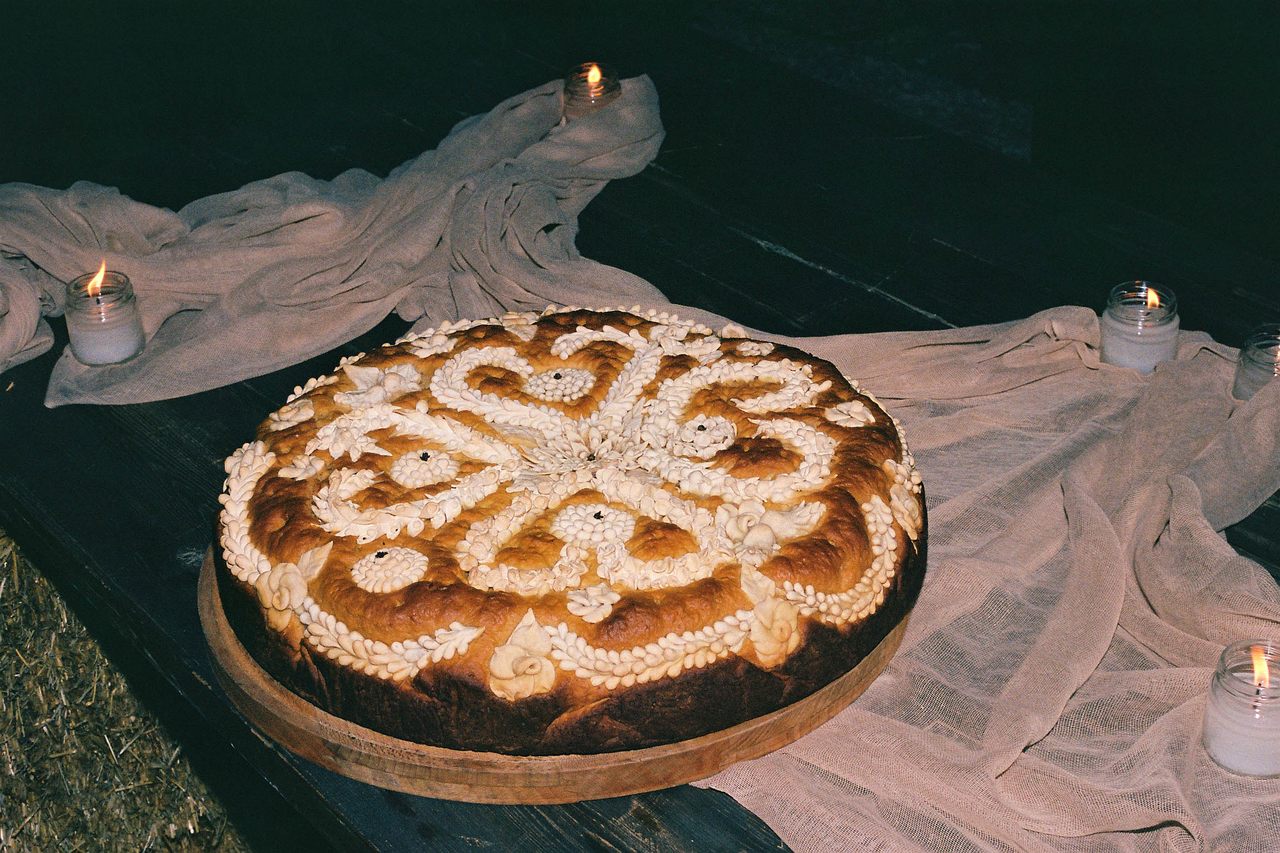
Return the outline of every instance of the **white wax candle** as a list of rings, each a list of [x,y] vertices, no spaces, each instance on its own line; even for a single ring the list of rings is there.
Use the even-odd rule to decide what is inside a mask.
[[[1209,755],[1223,768],[1242,775],[1269,777],[1280,776],[1280,684],[1269,686],[1280,680],[1280,649],[1273,641],[1257,640],[1232,644],[1224,650],[1211,684],[1203,724],[1203,743]],[[1278,677],[1268,678],[1266,687],[1255,684],[1251,652],[1256,648],[1262,649],[1264,665]]]
[[[1148,282],[1136,281],[1123,283],[1112,290],[1108,304],[1100,320],[1101,360],[1106,363],[1150,373],[1160,363],[1175,358],[1180,323],[1176,308],[1176,299],[1172,291]]]
[[[87,274],[76,279],[68,285],[65,315],[72,353],[81,364],[102,365],[123,362],[140,352],[144,344],[144,336],[137,304],[128,278],[121,273],[105,271],[105,263],[97,275]]]
[[[1268,324],[1261,327],[1250,335],[1241,349],[1233,384],[1233,396],[1241,400],[1248,400],[1262,387],[1280,374],[1280,324]]]

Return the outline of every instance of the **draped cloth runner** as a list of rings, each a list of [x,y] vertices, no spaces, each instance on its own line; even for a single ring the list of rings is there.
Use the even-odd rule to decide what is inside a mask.
[[[1245,517],[1280,487],[1280,381],[1266,386],[1247,404],[1230,397],[1235,352],[1198,333],[1182,333],[1177,361],[1160,366],[1151,377],[1098,363],[1098,317],[1087,309],[1068,306],[1007,324],[942,331],[799,339],[793,343],[828,358],[871,390],[903,422],[928,492],[929,571],[902,645],[885,673],[835,719],[789,746],[755,761],[738,764],[703,783],[730,793],[799,850],[1273,850],[1280,819],[1280,779],[1249,780],[1218,769],[1199,744],[1206,691],[1221,646],[1244,638],[1280,637],[1280,590],[1265,569],[1236,553],[1217,531]]]
[[[440,144],[381,179],[356,169],[324,182],[291,172],[191,203],[175,213],[133,201],[116,190],[83,182],[61,192],[18,183],[0,186],[0,373],[47,350],[54,340],[44,317],[61,314],[65,282],[97,267],[102,258],[133,281],[148,341],[142,355],[122,365],[88,368],[65,351],[53,370],[45,404],[145,402],[202,391],[275,370],[328,351],[371,328],[394,310],[407,320],[489,316],[510,309],[544,308],[549,302],[594,303],[602,292],[627,303],[663,299],[657,290],[638,277],[582,258],[574,247],[578,214],[610,179],[635,174],[654,158],[663,137],[656,92],[647,77],[625,80],[618,101],[561,127],[561,83],[551,83],[507,100],[488,113],[460,122]]]
[[[865,694],[828,724],[769,756],[739,764],[702,783],[729,792],[800,850],[1272,850],[1280,811],[1280,780],[1250,780],[1218,769],[1199,744],[1209,674],[1224,643],[1247,637],[1280,637],[1280,590],[1264,569],[1231,549],[1218,531],[1247,515],[1280,487],[1280,381],[1266,386],[1247,404],[1229,397],[1234,351],[1196,332],[1182,332],[1177,359],[1148,376],[1098,363],[1098,317],[1085,308],[1064,307],[1011,323],[942,331],[783,339],[828,359],[873,392],[903,421],[928,491],[930,567],[899,654]],[[175,213],[138,204],[106,188],[81,183],[62,193],[19,184],[0,187],[0,371],[49,347],[44,317],[60,312],[61,282],[96,267],[101,256],[134,279],[150,339],[144,355],[123,366],[89,370],[64,353],[52,376],[47,402],[141,402],[217,387],[320,354],[366,330],[393,309],[423,328],[443,320],[568,303],[665,305],[660,292],[635,276],[582,259],[574,249],[577,215],[608,179],[637,173],[654,156],[662,136],[652,84],[642,78],[625,81],[619,102],[559,128],[559,83],[532,90],[458,126],[439,146],[380,180],[355,170],[326,183],[290,173],[194,203]],[[675,313],[719,327],[725,319],[679,307]]]

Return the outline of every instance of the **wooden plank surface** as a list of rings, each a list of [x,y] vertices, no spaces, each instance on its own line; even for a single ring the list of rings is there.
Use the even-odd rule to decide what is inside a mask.
[[[581,217],[582,253],[650,279],[675,301],[711,309],[758,328],[794,334],[936,328],[1011,319],[1064,302],[1099,307],[1111,283],[1136,276],[1162,281],[1178,291],[1184,324],[1234,346],[1257,321],[1279,318],[1274,259],[1250,254],[1144,210],[1142,196],[1110,197],[935,129],[755,38],[739,6],[732,27],[690,3],[549,10],[535,3],[442,10],[423,4],[391,4],[360,10],[291,1],[267,4],[75,4],[72,10],[31,3],[6,11],[0,177],[62,188],[81,178],[111,185],[140,200],[172,206],[294,168],[324,178],[356,165],[380,174],[436,144],[454,122],[549,79],[588,55],[606,58],[627,74],[650,73],[659,89],[668,137],[656,162],[640,176],[610,185]],[[274,818],[255,827],[265,847],[279,846],[273,822],[339,849],[468,849],[489,844],[537,849],[776,849],[782,845],[763,823],[721,794],[684,787],[647,795],[556,807],[470,805],[375,790],[294,758],[256,735],[216,689],[194,614],[199,560],[210,542],[223,460],[298,383],[330,370],[339,357],[396,336],[405,325],[390,319],[358,342],[284,371],[193,397],[141,406],[42,408],[52,353],[0,377],[0,446],[13,449],[0,455],[0,523],[51,578],[193,752],[207,751],[206,776],[246,816],[266,802]],[[1227,534],[1233,543],[1279,572],[1280,505],[1274,499]]]

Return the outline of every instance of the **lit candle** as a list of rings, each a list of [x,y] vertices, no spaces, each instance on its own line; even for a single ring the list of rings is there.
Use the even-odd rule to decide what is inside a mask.
[[[1233,394],[1237,399],[1248,400],[1264,385],[1280,374],[1280,324],[1267,324],[1254,331],[1246,340],[1240,351],[1233,386]]]
[[[589,113],[616,99],[620,94],[620,82],[610,68],[598,62],[587,62],[573,68],[566,77],[564,82],[563,115],[566,120],[573,120]]]
[[[1272,667],[1280,666],[1280,643],[1269,640],[1240,641],[1226,647],[1219,660],[1210,687],[1203,724],[1203,743],[1209,755],[1224,769],[1247,776],[1280,776],[1280,678],[1272,679],[1269,673]]]
[[[123,362],[136,355],[143,347],[144,339],[140,316],[130,281],[124,274],[106,270],[105,259],[96,274],[84,274],[67,285],[65,316],[72,353],[79,362],[88,365],[102,365]]]
[[[1113,289],[1101,319],[1101,360],[1108,364],[1136,369],[1143,373],[1150,373],[1159,363],[1173,359],[1176,353],[1179,324],[1175,294],[1169,289],[1147,281],[1122,282]]]

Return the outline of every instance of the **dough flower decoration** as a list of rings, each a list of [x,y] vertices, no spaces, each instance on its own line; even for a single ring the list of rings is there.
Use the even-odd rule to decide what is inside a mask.
[[[801,636],[798,620],[799,614],[796,608],[787,601],[775,598],[768,598],[756,605],[750,631],[750,638],[757,658],[762,666],[767,669],[773,668],[783,663],[800,644]]]
[[[785,511],[767,509],[761,501],[748,500],[738,504],[723,503],[716,512],[717,524],[734,544],[737,557],[748,565],[759,566],[777,550],[779,541],[804,535],[817,527],[824,514],[824,505],[814,502],[805,502]]]
[[[744,592],[755,604],[750,623],[749,636],[759,664],[767,670],[782,664],[800,644],[799,611],[794,605],[779,596],[776,583],[758,570],[744,565],[741,584]]]
[[[394,365],[385,369],[363,366],[351,363],[344,366],[344,372],[357,385],[354,391],[334,393],[334,401],[351,409],[369,407],[388,402],[421,388],[421,376],[412,364]]]
[[[528,610],[507,641],[496,649],[489,663],[489,687],[497,695],[510,701],[514,701],[550,691],[556,677],[556,667],[551,659],[552,641],[535,617],[533,611]]]
[[[284,562],[273,565],[270,570],[259,575],[254,584],[261,602],[266,610],[269,624],[277,630],[283,630],[293,618],[295,609],[299,608],[308,597],[307,582],[316,576],[324,566],[332,547],[332,542],[302,553],[297,563]]]

